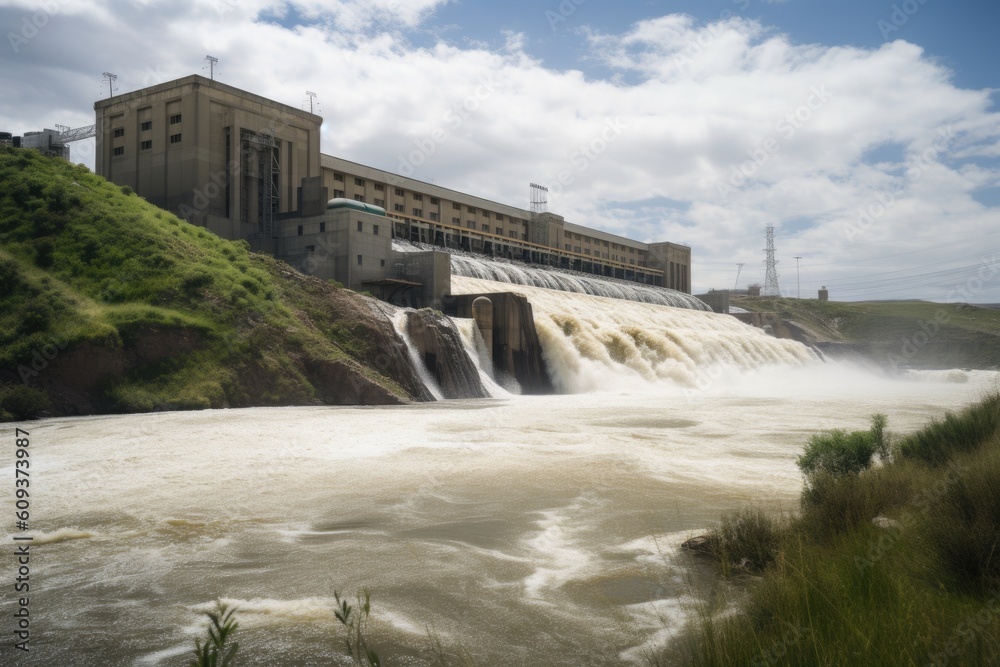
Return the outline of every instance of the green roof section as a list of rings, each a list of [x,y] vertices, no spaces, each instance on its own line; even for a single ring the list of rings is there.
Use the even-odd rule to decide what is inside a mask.
[[[347,208],[369,213],[380,216],[386,217],[386,210],[381,207],[354,200],[343,198],[334,198],[327,201],[327,209],[334,209]]]

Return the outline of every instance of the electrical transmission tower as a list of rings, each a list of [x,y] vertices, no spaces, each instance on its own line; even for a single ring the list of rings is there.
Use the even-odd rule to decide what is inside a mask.
[[[765,261],[766,269],[765,282],[763,290],[763,296],[781,297],[778,281],[778,277],[776,266],[778,262],[775,258],[774,235],[774,229],[773,225],[767,225],[766,230],[766,257]]]

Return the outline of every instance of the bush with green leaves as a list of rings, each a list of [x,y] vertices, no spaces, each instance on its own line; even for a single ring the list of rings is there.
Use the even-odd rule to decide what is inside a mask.
[[[820,474],[827,474],[836,476],[860,473],[871,465],[874,455],[878,454],[884,460],[889,459],[889,439],[886,431],[887,419],[884,414],[874,414],[872,418],[872,425],[869,430],[848,432],[842,429],[836,429],[827,433],[813,435],[805,448],[804,452],[797,460],[798,465],[808,479]]]

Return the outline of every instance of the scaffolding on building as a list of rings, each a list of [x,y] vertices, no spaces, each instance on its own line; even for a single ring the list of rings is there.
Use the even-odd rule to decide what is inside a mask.
[[[275,220],[280,209],[279,177],[280,173],[279,148],[278,142],[273,136],[242,129],[241,134],[242,175],[241,192],[241,221],[248,223],[254,222],[250,214],[252,201],[256,198],[258,230],[255,235],[258,239],[272,239],[277,237],[277,229]],[[252,196],[256,190],[256,197]]]

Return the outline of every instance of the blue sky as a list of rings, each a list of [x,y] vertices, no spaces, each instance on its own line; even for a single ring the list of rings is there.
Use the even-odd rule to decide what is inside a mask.
[[[810,295],[825,284],[835,299],[923,298],[944,301],[1000,302],[1000,123],[998,85],[1000,2],[913,0],[895,2],[764,0],[612,3],[600,0],[490,3],[470,0],[0,0],[0,27],[8,38],[0,44],[0,130],[19,132],[62,124],[76,126],[93,123],[93,101],[107,94],[100,72],[114,71],[121,92],[202,71],[205,54],[217,56],[223,82],[296,106],[306,106],[305,90],[317,91],[323,127],[323,152],[526,208],[529,181],[550,185],[550,209],[575,222],[646,240],[672,240],[693,247],[695,290],[731,287],[742,262],[741,286],[763,280],[764,226],[774,224],[783,293]],[[93,166],[93,145],[74,144],[74,159]],[[437,129],[445,130],[446,140],[424,148]]]

